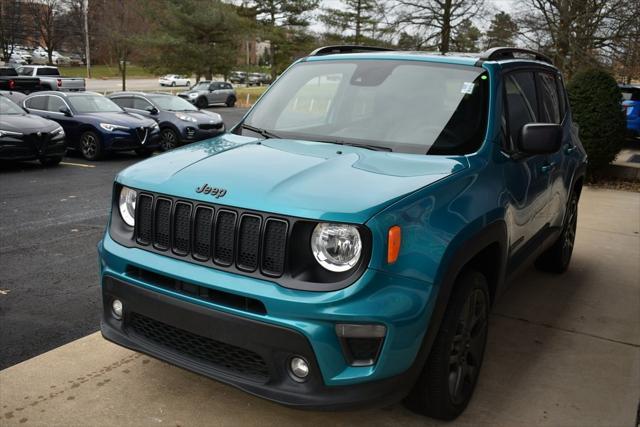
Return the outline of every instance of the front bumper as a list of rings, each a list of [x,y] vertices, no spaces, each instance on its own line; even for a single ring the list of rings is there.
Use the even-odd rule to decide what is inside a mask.
[[[59,137],[51,140],[37,141],[34,139],[27,139],[6,137],[0,139],[0,160],[33,160],[43,158],[64,156],[66,150],[65,137]]]
[[[218,129],[213,128],[211,129],[201,129],[196,123],[192,126],[186,126],[181,130],[180,134],[181,138],[181,142],[186,143],[200,141],[206,139],[212,138],[221,134],[225,132],[224,124]]]
[[[428,283],[369,270],[352,286],[336,292],[311,292],[286,289],[272,282],[237,275],[185,262],[135,248],[126,248],[114,242],[107,233],[100,245],[104,308],[102,327],[103,335],[111,341],[240,388],[248,392],[286,405],[309,408],[346,408],[397,401],[407,393],[418,375],[421,365],[417,357],[433,307],[432,288]],[[176,328],[198,342],[209,339],[259,355],[266,367],[267,377],[256,378],[203,362],[197,355],[159,344],[138,333],[129,326],[132,312],[150,319],[175,332]],[[376,364],[372,366],[351,366],[346,360],[335,330],[335,323],[378,323],[387,326],[387,335]],[[204,287],[258,300],[264,305],[267,313],[255,313],[162,288],[128,273],[132,265]],[[311,366],[309,379],[304,382],[294,381],[287,369],[290,358],[296,355],[304,357]],[[124,321],[118,321],[112,316],[110,307],[114,297],[123,301],[125,309]],[[240,354],[239,359],[246,360],[248,356]]]
[[[141,139],[141,137],[136,134],[135,129],[123,131],[119,130],[107,133],[103,133],[103,142],[106,150],[115,151],[124,151],[145,148],[158,148],[160,143],[160,133],[158,129],[149,132],[145,139]]]

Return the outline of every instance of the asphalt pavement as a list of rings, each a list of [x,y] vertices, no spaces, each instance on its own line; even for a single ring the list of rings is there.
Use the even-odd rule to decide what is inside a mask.
[[[96,246],[106,225],[113,180],[119,171],[140,160],[134,153],[120,153],[100,162],[87,162],[78,155],[66,157],[59,167],[43,168],[36,162],[4,163],[0,166],[0,370],[98,330],[100,302]],[[223,116],[227,129],[237,123],[245,113],[246,109],[211,108]]]

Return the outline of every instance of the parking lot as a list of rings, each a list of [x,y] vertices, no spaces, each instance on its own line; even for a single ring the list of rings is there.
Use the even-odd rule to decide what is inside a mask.
[[[10,216],[22,218],[1,226],[2,246],[0,266],[4,272],[0,305],[2,316],[2,359],[5,366],[86,334],[90,335],[0,372],[0,425],[76,425],[319,425],[441,425],[435,421],[412,414],[400,405],[374,410],[332,413],[297,411],[264,401],[218,383],[106,342],[98,333],[89,334],[98,328],[98,284],[95,245],[104,226],[110,181],[117,170],[136,160],[123,157],[97,164],[92,168],[64,166],[54,171],[24,168],[2,173],[2,218]],[[640,197],[638,193],[585,188],[581,201],[576,246],[570,270],[564,276],[555,276],[528,269],[509,289],[493,310],[486,358],[476,394],[468,409],[453,425],[592,425],[631,426],[636,424],[640,394],[640,222]],[[47,212],[47,218],[34,217],[34,212]],[[30,347],[17,355],[13,349]],[[65,187],[62,193],[53,192],[57,187]]]
[[[105,161],[92,163],[86,161],[79,155],[66,157],[58,168],[43,169],[37,162],[10,163],[2,164],[0,172],[0,217],[4,218],[0,226],[0,316],[2,323],[0,330],[0,370],[98,330],[98,309],[99,301],[96,245],[105,227],[113,179],[119,171],[141,159],[132,153],[123,153],[112,156]],[[227,128],[238,122],[246,110],[242,109],[212,108],[224,117]]]

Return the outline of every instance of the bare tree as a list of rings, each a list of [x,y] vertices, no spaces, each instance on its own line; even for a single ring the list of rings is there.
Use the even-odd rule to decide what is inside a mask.
[[[27,9],[33,20],[42,42],[44,48],[47,52],[48,56],[48,63],[52,64],[53,51],[57,49],[62,39],[62,33],[59,26],[59,17],[62,11],[63,0],[29,0],[25,2]]]
[[[21,2],[17,0],[0,0],[0,45],[2,57],[5,61],[9,60],[17,40],[22,29],[22,26],[20,22]]]
[[[423,46],[435,46],[442,53],[449,52],[453,35],[453,29],[467,19],[471,20],[484,11],[484,0],[397,0],[398,24],[403,27],[405,32],[417,35],[424,39]]]
[[[590,65],[603,53],[619,51],[623,40],[627,37],[638,17],[629,6],[629,2],[624,0],[527,0],[527,8],[520,21],[520,25],[524,30],[521,34],[525,40],[542,45],[554,59],[555,64],[565,72],[569,77],[582,67]]]

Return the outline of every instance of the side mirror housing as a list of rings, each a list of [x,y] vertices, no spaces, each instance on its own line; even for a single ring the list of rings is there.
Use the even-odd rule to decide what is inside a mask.
[[[531,123],[523,126],[518,143],[518,149],[522,152],[528,154],[547,154],[555,152],[559,150],[561,145],[561,137],[562,133],[561,126],[557,124],[547,123]]]
[[[158,110],[156,107],[152,106],[151,106],[146,109],[149,113],[153,115],[157,115],[159,111]]]
[[[72,114],[68,107],[64,106],[63,106],[59,108],[59,111],[65,115],[65,116],[70,117],[72,116]]]

